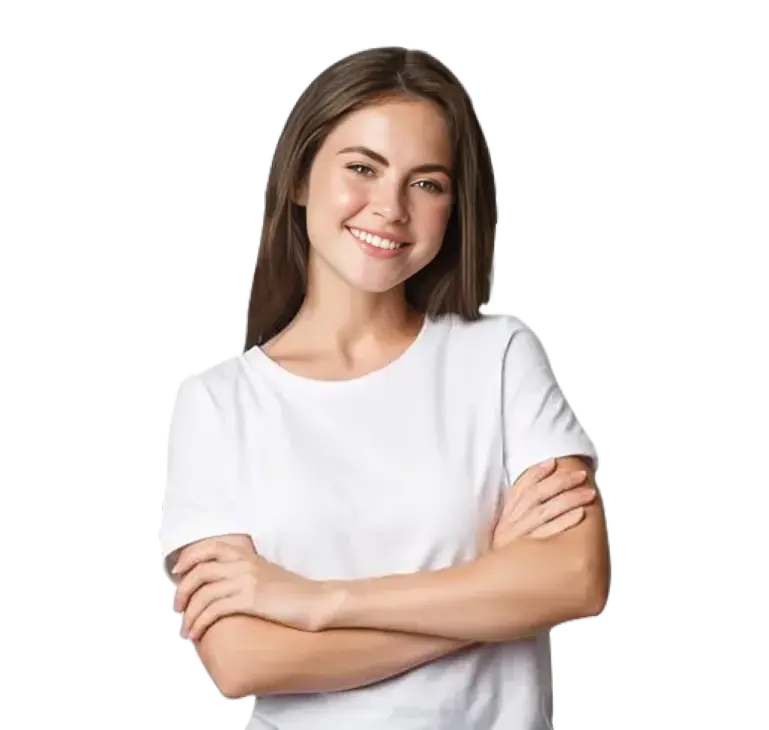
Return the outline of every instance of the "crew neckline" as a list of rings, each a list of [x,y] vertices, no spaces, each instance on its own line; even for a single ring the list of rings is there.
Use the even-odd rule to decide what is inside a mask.
[[[434,322],[429,315],[425,314],[418,333],[412,341],[397,357],[380,367],[367,373],[350,378],[332,380],[313,378],[295,373],[290,371],[271,358],[260,346],[256,345],[245,352],[244,356],[250,364],[275,381],[283,383],[291,387],[330,393],[350,390],[372,385],[399,372],[413,360],[424,346]]]

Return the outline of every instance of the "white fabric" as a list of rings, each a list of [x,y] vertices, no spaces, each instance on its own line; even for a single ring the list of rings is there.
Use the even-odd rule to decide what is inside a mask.
[[[439,568],[473,559],[504,489],[527,468],[550,457],[578,454],[597,460],[596,450],[560,391],[542,345],[531,329],[515,316],[488,315],[470,324],[452,315],[426,321],[416,341],[398,360],[375,372],[350,381],[317,381],[290,374],[256,347],[182,381],[172,418],[166,495],[161,532],[163,557],[191,541],[226,533],[249,533],[263,557],[314,579],[358,578]],[[551,727],[551,679],[549,634],[543,631],[536,639],[482,647],[439,660],[373,686],[345,692],[258,698],[248,730],[339,730],[344,727],[377,730],[544,730]]]

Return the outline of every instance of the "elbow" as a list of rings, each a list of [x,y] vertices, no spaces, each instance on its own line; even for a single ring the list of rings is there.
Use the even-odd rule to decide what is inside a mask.
[[[229,656],[225,656],[219,647],[212,651],[212,647],[206,647],[207,651],[201,655],[205,668],[217,689],[226,699],[239,699],[254,693],[254,690],[246,686],[245,678],[233,658]]]
[[[218,683],[216,685],[220,692],[223,697],[227,699],[240,699],[246,696],[234,688],[230,688],[228,685],[223,686]]]
[[[238,660],[237,655],[210,657],[205,667],[218,690],[226,699],[240,699],[251,696],[264,696],[281,693],[282,689],[281,680],[274,668],[269,666],[262,662],[253,662],[246,666]]]
[[[235,677],[229,675],[221,676],[211,676],[219,692],[227,699],[241,699],[253,693],[245,688],[244,684]]]
[[[608,586],[604,586],[602,583],[598,585],[592,585],[586,592],[584,604],[584,617],[598,616],[603,612],[607,604],[609,595]]]
[[[263,696],[286,693],[291,685],[292,668],[290,644],[284,637],[292,634],[283,628],[257,621],[247,616],[238,615],[227,617],[213,624],[201,638],[195,642],[198,654],[207,672],[221,695],[229,699],[239,699],[251,696]]]
[[[579,570],[579,592],[581,609],[580,613],[584,617],[598,616],[603,612],[608,602],[610,587],[610,571],[608,557],[602,555],[600,559],[584,561]]]
[[[253,695],[260,694],[262,690],[260,673],[255,670],[259,667],[251,666],[247,672],[243,662],[238,659],[243,655],[232,647],[228,646],[228,642],[205,641],[205,636],[202,642],[197,644],[198,653],[207,672],[219,692],[227,699],[239,699]]]

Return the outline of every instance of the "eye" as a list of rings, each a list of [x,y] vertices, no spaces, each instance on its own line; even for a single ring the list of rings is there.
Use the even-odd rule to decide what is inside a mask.
[[[416,185],[421,187],[421,189],[432,194],[439,194],[443,192],[443,188],[435,182],[430,180],[421,180],[416,183]]]
[[[349,169],[358,175],[368,176],[373,175],[374,171],[369,167],[361,164],[356,163],[347,166],[347,169]]]

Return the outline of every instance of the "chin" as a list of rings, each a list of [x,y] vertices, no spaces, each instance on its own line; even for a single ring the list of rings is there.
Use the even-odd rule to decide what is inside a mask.
[[[361,267],[353,265],[354,266],[340,266],[336,268],[336,274],[349,286],[357,291],[374,294],[381,294],[393,290],[404,282],[406,272],[402,270],[393,270],[387,271],[386,267],[374,266],[365,266]]]
[[[351,279],[347,279],[348,284],[354,289],[362,293],[373,294],[384,294],[398,287],[402,283],[399,281],[382,281],[378,282],[366,281],[362,281]]]

